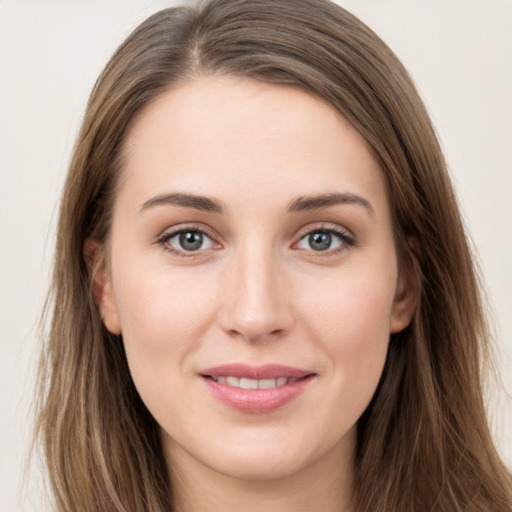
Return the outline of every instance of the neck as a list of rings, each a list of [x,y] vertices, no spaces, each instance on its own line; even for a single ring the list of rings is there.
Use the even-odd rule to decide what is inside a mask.
[[[353,486],[353,469],[352,450],[347,454],[346,445],[335,448],[295,473],[278,478],[266,479],[244,479],[222,474],[194,459],[180,447],[172,446],[172,464],[170,471],[173,492],[174,510],[178,512],[248,512],[308,512],[319,509],[323,512],[353,512],[354,508],[350,505]]]

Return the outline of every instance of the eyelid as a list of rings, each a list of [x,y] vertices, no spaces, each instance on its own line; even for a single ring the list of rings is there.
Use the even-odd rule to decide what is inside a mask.
[[[332,255],[345,250],[351,247],[357,246],[357,242],[356,238],[351,231],[346,228],[339,225],[324,222],[316,225],[308,225],[299,230],[291,247],[293,249],[306,251],[319,257]],[[208,227],[203,224],[193,223],[185,223],[166,228],[156,238],[156,243],[162,245],[164,249],[176,255],[184,257],[198,257],[213,248],[201,249],[194,251],[188,251],[176,249],[168,244],[168,241],[178,234],[188,231],[193,231],[201,233],[210,239],[215,246],[213,250],[223,249],[223,245],[218,241],[219,236]],[[323,232],[330,233],[339,238],[341,245],[333,249],[328,249],[324,251],[317,251],[298,248],[296,245],[306,237],[315,232]]]
[[[303,250],[312,253],[316,256],[329,256],[356,246],[357,242],[356,238],[350,230],[335,224],[327,223],[321,223],[317,225],[309,225],[301,229],[297,235],[298,239],[292,244],[292,248],[299,250]],[[324,251],[317,251],[298,248],[297,245],[308,236],[316,232],[330,233],[339,238],[341,242],[340,246],[333,249],[328,249]]]
[[[216,250],[222,248],[222,244],[218,242],[218,236],[214,235],[211,229],[201,224],[191,223],[185,223],[177,225],[165,229],[156,237],[156,243],[163,246],[164,249],[173,254],[184,257],[197,257],[212,249]],[[193,251],[180,250],[172,246],[168,243],[172,238],[179,234],[188,231],[200,233],[210,239],[215,247]]]

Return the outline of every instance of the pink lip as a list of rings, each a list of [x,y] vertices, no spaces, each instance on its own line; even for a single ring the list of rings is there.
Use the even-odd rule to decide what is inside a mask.
[[[233,376],[241,378],[262,379],[269,379],[281,377],[294,378],[300,379],[315,372],[307,371],[288,366],[275,364],[268,364],[261,366],[252,366],[245,364],[235,363],[233,364],[226,364],[203,370],[199,373],[204,376],[210,376],[214,377],[225,376]]]
[[[225,404],[242,412],[251,413],[264,413],[280,408],[301,394],[314,377],[314,373],[287,366],[271,364],[257,367],[241,364],[227,364],[204,370],[199,373],[214,396]],[[297,381],[269,389],[242,389],[217,382],[210,377],[232,376],[242,378],[259,379],[269,379],[284,377],[298,379]]]

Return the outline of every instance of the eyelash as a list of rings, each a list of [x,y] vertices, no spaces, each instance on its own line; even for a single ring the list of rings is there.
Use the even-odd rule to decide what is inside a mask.
[[[207,237],[214,245],[221,246],[203,227],[192,225],[186,225],[169,232],[165,232],[157,239],[157,243],[163,246],[164,250],[168,251],[174,255],[182,257],[197,257],[202,250],[192,251],[180,250],[173,247],[169,242],[176,236],[187,233],[197,233]]]
[[[313,234],[326,234],[333,235],[340,240],[340,245],[333,249],[327,249],[323,251],[318,251],[310,250],[308,251],[316,257],[326,257],[338,254],[340,252],[356,246],[356,239],[346,230],[337,227],[322,225],[313,229],[309,229],[302,234],[297,242],[292,245],[296,245]]]
[[[301,234],[299,240],[292,245],[292,248],[313,234],[326,234],[333,235],[340,241],[340,245],[336,248],[317,251],[311,249],[308,251],[316,257],[326,257],[334,255],[357,245],[354,237],[344,230],[330,226],[321,225],[313,229],[309,229]],[[192,225],[188,225],[163,234],[157,239],[157,243],[161,245],[165,250],[179,257],[196,257],[202,252],[207,249],[192,250],[188,251],[174,248],[169,242],[176,236],[187,233],[197,233],[207,237],[215,246],[222,247],[203,227]]]

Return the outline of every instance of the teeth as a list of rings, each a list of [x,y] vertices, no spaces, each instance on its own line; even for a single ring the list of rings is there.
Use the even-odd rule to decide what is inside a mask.
[[[258,388],[261,389],[270,389],[276,387],[276,379],[262,379],[258,381]]]
[[[246,378],[240,378],[240,388],[245,389],[258,389],[258,380]]]
[[[226,376],[226,384],[233,387],[240,387],[240,379],[237,377],[228,376],[227,378]]]
[[[218,377],[213,377],[213,380],[221,384],[225,384],[229,386],[244,389],[270,389],[292,383],[296,382],[299,379],[295,378],[279,377],[275,379],[258,379],[242,378],[231,376],[220,376]]]

